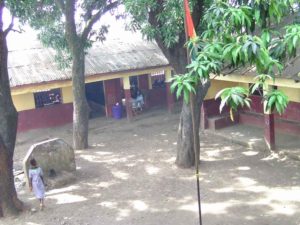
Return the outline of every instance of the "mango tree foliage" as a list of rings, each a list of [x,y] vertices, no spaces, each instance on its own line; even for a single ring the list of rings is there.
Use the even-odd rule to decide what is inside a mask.
[[[285,24],[291,20],[291,14],[298,12],[299,2],[291,0],[268,0],[234,1],[216,0],[205,13],[203,22],[205,29],[201,36],[189,41],[187,45],[191,53],[192,63],[186,68],[189,68],[189,73],[183,77],[191,82],[186,82],[178,77],[174,77],[173,89],[177,88],[177,95],[183,94],[188,101],[188,92],[193,89],[190,87],[206,80],[212,79],[212,76],[220,75],[221,71],[228,70],[235,71],[236,69],[245,68],[255,69],[257,75],[254,79],[253,84],[250,88],[234,87],[221,90],[216,96],[216,98],[221,97],[220,112],[226,104],[230,107],[231,114],[240,107],[250,107],[250,102],[249,95],[259,88],[263,90],[263,98],[265,102],[265,110],[272,112],[276,111],[281,115],[285,110],[288,103],[288,98],[284,93],[273,88],[268,88],[268,84],[272,83],[282,72],[290,58],[295,57],[300,41],[300,24],[295,20],[290,24]]]
[[[184,29],[184,24],[182,6],[182,1],[180,0],[165,1],[149,0],[123,0],[125,7],[127,12],[131,14],[132,18],[130,22],[130,27],[134,29],[139,29],[142,33],[148,40],[152,40],[159,36],[163,41],[166,47],[170,47],[179,42],[179,38],[180,34]],[[148,20],[149,16],[149,10],[152,15],[157,11],[155,16],[157,20],[157,26],[153,26]],[[163,8],[163,10],[159,10],[159,8]]]

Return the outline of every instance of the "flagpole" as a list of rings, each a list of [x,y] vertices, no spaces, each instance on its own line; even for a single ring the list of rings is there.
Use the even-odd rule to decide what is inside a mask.
[[[202,221],[201,202],[200,186],[199,173],[199,159],[200,149],[199,136],[199,132],[198,135],[196,131],[195,116],[195,106],[196,98],[195,93],[191,92],[190,93],[190,104],[192,121],[193,137],[193,145],[195,157],[195,166],[197,189],[198,206],[199,220],[199,225],[202,225]],[[184,0],[184,9],[185,13],[184,20],[186,41],[188,41],[188,37],[187,18],[186,19],[187,14],[187,10],[188,4],[187,0]],[[191,63],[191,59],[189,50],[187,47],[187,63],[189,64]],[[199,142],[199,147],[198,145]]]

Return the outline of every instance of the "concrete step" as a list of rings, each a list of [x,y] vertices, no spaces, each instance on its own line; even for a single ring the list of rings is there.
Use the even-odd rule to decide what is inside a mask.
[[[208,129],[215,130],[230,126],[237,124],[238,124],[239,120],[239,117],[237,113],[234,114],[234,121],[231,120],[230,115],[229,113],[225,114],[222,114],[217,116],[209,117],[208,120]]]

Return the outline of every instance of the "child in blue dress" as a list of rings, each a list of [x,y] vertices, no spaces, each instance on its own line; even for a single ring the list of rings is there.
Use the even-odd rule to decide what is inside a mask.
[[[43,172],[41,168],[37,166],[37,163],[35,159],[31,159],[30,162],[31,167],[29,170],[29,185],[30,191],[33,191],[37,199],[39,199],[40,205],[40,210],[43,210],[44,206],[45,190],[45,188],[43,176]]]

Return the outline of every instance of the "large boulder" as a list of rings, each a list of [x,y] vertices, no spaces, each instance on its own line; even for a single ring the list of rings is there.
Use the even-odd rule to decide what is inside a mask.
[[[61,187],[74,181],[75,177],[76,168],[75,157],[73,148],[69,145],[63,140],[58,138],[45,141],[32,145],[23,161],[23,167],[27,184],[29,184],[28,172],[30,167],[30,161],[33,157],[36,159],[38,166],[42,168],[44,175],[44,179],[48,189]]]

